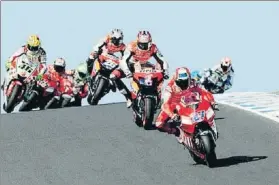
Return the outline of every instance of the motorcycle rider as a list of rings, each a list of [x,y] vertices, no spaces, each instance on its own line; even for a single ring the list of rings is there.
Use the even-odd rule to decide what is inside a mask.
[[[201,83],[204,83],[207,77],[211,75],[213,73],[211,72],[216,72],[221,75],[221,77],[223,84],[220,88],[220,90],[218,94],[220,93],[224,93],[224,92],[232,87],[234,75],[234,70],[232,66],[232,60],[228,57],[223,57],[220,62],[220,64],[218,64],[211,68],[207,69],[204,70],[204,76],[203,74],[201,80],[200,78]]]
[[[121,73],[120,77],[124,77],[125,76],[128,78],[132,78],[134,69],[134,63],[136,62],[140,62],[141,64],[145,64],[152,57],[156,58],[155,59],[159,64],[163,70],[164,79],[168,79],[169,77],[169,73],[168,71],[169,67],[167,62],[159,50],[156,44],[152,41],[152,37],[149,31],[145,30],[142,30],[138,32],[136,40],[131,42],[127,47],[125,51],[125,54],[120,62],[120,68],[122,69],[123,73]],[[158,88],[159,98],[161,97],[161,88],[163,83],[161,83]],[[131,91],[132,98],[133,100],[136,96],[136,92],[137,93],[135,89],[134,88],[132,93]],[[127,106],[131,107],[131,102],[127,102]]]
[[[213,105],[214,101],[213,95],[212,97],[209,92],[198,86],[192,84],[191,81],[191,77],[190,70],[186,67],[180,67],[176,69],[175,74],[174,74],[166,87],[163,95],[164,101],[163,105],[161,107],[161,111],[158,116],[155,122],[157,129],[162,132],[166,132],[169,134],[173,134],[177,137],[181,136],[180,135],[180,129],[176,127],[174,128],[169,127],[166,123],[169,119],[171,119],[177,121],[179,120],[179,115],[175,113],[176,105],[181,101],[181,97],[180,92],[185,91],[189,92],[189,98],[190,98],[194,101],[196,100],[196,96],[195,94],[196,92],[207,100],[212,103]]]
[[[122,58],[124,54],[126,47],[125,43],[123,42],[124,36],[123,31],[120,29],[114,29],[94,47],[93,50],[90,55],[86,61],[88,68],[88,72],[94,76],[95,74],[94,70],[93,72],[92,72],[95,60],[99,58],[98,57],[102,52],[106,52],[110,54],[113,54],[120,53],[120,58]],[[122,94],[123,94],[127,101],[127,102],[131,102],[131,97],[130,92],[126,85],[123,82],[118,76],[120,76],[121,72],[122,71],[116,70],[114,71],[113,71],[110,78],[111,78],[115,84],[110,84],[114,87],[114,85],[115,85],[120,92]],[[114,93],[116,91],[113,89]]]
[[[18,57],[23,54],[26,54],[28,58],[31,62],[40,62],[42,65],[42,67],[37,77],[39,79],[41,79],[46,70],[46,59],[47,59],[45,50],[41,47],[41,42],[40,38],[36,35],[30,35],[28,38],[27,43],[19,48],[6,62],[5,67],[6,67],[6,71],[8,72],[12,66],[11,65],[14,60]]]
[[[88,94],[88,84],[87,84],[89,76],[90,76],[87,70],[87,65],[86,63],[82,63],[78,65],[76,69],[71,70],[67,71],[67,76],[68,74],[71,78],[72,83],[74,84],[73,89],[74,97],[75,99],[71,106],[81,106],[82,104],[82,99],[86,97]]]
[[[47,73],[53,81],[54,80],[59,81],[59,80],[62,76],[62,78],[67,78],[66,67],[66,62],[64,58],[59,57],[54,60],[53,64],[49,64],[47,67],[46,75]]]
[[[38,62],[41,64],[39,73],[36,78],[36,80],[38,80],[42,79],[43,74],[45,73],[47,68],[46,65],[47,56],[45,51],[41,45],[41,41],[39,37],[39,36],[33,34],[28,37],[26,44],[22,46],[11,56],[10,56],[8,60],[6,61],[5,66],[7,73],[12,67],[13,69],[12,63],[14,60],[23,54],[26,54],[27,58],[32,62]],[[5,80],[5,78],[1,88],[4,89]]]

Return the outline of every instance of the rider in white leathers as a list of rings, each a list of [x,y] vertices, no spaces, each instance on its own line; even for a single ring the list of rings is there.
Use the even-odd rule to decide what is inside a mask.
[[[208,77],[213,73],[211,72],[218,72],[221,76],[222,81],[222,85],[218,94],[221,93],[223,93],[231,88],[233,83],[234,74],[234,70],[232,66],[232,62],[230,58],[229,57],[225,57],[221,59],[220,64],[214,66],[214,67],[207,69],[204,70],[204,74],[200,80],[201,83],[203,83],[206,79]]]

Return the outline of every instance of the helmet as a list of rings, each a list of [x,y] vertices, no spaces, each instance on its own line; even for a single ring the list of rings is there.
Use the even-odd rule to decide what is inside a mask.
[[[231,61],[232,60],[228,57],[225,57],[221,59],[221,61],[220,66],[224,73],[228,72],[228,70],[229,72],[232,66]]]
[[[85,63],[81,63],[81,65],[80,63],[76,69],[76,74],[78,79],[84,80],[87,76],[88,75],[87,66]]]
[[[110,36],[111,43],[115,45],[116,46],[118,46],[122,44],[123,42],[123,38],[124,36],[122,30],[118,29],[113,29],[110,34],[109,36]]]
[[[183,90],[189,89],[187,88],[190,87],[191,79],[191,75],[189,69],[185,67],[180,67],[176,69],[175,76],[174,81],[175,79],[175,84]]]
[[[56,72],[61,73],[59,72],[64,72],[65,71],[66,63],[65,59],[61,58],[57,58],[54,62],[54,68]]]
[[[152,42],[152,37],[149,31],[143,30],[141,32],[140,30],[137,36],[137,45],[139,49],[144,50],[149,50],[151,46]]]
[[[40,47],[41,47],[41,43],[40,38],[36,35],[30,35],[28,38],[27,43],[27,47],[28,51],[32,54],[34,54],[38,52]]]

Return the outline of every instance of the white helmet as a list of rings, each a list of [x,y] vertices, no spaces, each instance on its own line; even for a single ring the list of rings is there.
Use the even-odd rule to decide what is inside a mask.
[[[66,63],[65,59],[61,58],[57,58],[54,62],[54,67],[55,71],[60,73],[61,72],[65,71]]]
[[[113,29],[109,35],[110,37],[111,43],[115,45],[116,46],[120,46],[123,42],[124,35],[122,30],[120,29]]]
[[[230,72],[230,70],[232,66],[232,62],[230,58],[229,57],[225,57],[223,58],[222,58],[220,62],[220,66],[224,73],[227,73],[229,70]]]

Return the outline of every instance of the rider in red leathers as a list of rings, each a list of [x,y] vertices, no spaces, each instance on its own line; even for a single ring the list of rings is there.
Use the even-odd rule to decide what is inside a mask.
[[[56,81],[60,83],[58,84],[64,84],[60,82],[64,81],[63,82],[67,80],[68,78],[69,72],[65,70],[66,66],[66,62],[64,58],[57,58],[54,62],[54,63],[47,66],[47,70],[45,74],[47,74],[52,81]],[[70,89],[66,88],[67,89],[63,90],[67,92],[69,90],[70,92]],[[60,92],[62,88],[61,87],[57,90]]]
[[[123,58],[120,63],[121,71],[119,71],[119,75],[116,77],[123,77],[126,75],[127,79],[132,77],[132,73],[134,70],[133,64],[138,61],[142,64],[146,63],[151,57],[154,57],[164,71],[164,79],[168,79],[169,78],[168,73],[168,68],[169,68],[168,64],[159,50],[157,46],[153,41],[152,43],[152,37],[149,31],[148,31],[142,30],[144,31],[139,31],[136,41],[132,41],[127,47],[125,51],[125,54]],[[160,92],[161,92],[161,88],[163,83],[160,84],[158,88],[159,97],[161,97]],[[133,100],[135,98],[136,94],[135,89],[132,93]],[[127,107],[131,107],[131,102],[127,101]]]
[[[180,131],[178,127],[172,128],[168,127],[166,123],[169,119],[178,120],[180,116],[175,113],[174,112],[177,104],[181,101],[181,97],[180,92],[185,91],[189,92],[189,98],[193,99],[194,101],[195,97],[195,93],[197,92],[212,104],[214,104],[214,98],[211,93],[191,83],[191,78],[189,69],[185,67],[179,67],[181,68],[177,68],[175,73],[171,79],[168,83],[168,84],[163,95],[164,101],[161,112],[159,114],[156,120],[156,126],[158,130],[162,132],[166,132],[170,134],[174,134],[175,136],[179,137],[180,133]]]
[[[86,62],[88,67],[88,72],[94,76],[96,72],[92,71],[94,64],[95,61],[102,52],[106,52],[110,54],[120,53],[121,55],[120,59],[123,57],[126,46],[123,41],[124,35],[122,30],[118,29],[113,29],[109,35],[108,35],[97,44],[94,48]],[[128,102],[131,98],[130,92],[129,90],[120,78],[115,78],[119,76],[119,72],[120,71],[117,70],[113,71],[110,78],[112,79],[117,88],[120,91],[121,95],[122,93]]]

